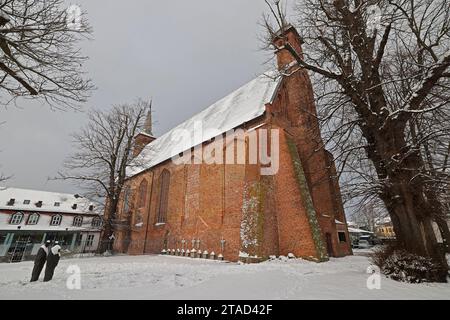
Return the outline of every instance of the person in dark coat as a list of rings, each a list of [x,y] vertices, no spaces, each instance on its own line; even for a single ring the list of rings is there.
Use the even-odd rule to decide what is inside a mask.
[[[55,242],[55,245],[51,248],[47,257],[47,261],[46,265],[44,278],[44,282],[50,281],[54,275],[54,271],[59,262],[60,258],[60,252],[61,248],[58,243],[59,242]]]
[[[34,265],[30,282],[33,282],[38,280],[42,270],[46,262],[50,244],[50,240],[47,240],[44,245],[41,246],[38,251],[34,261]]]

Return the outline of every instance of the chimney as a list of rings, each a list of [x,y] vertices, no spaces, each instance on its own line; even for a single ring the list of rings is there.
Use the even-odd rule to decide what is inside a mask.
[[[72,207],[73,210],[76,210],[77,208],[77,204],[73,204]]]
[[[15,199],[13,198],[11,198],[7,203],[8,206],[13,206],[15,202]]]
[[[303,54],[301,46],[303,42],[295,27],[289,24],[275,34],[272,42],[276,49],[277,48],[276,54],[277,58],[278,68],[281,71],[286,71],[286,69],[290,69],[290,65],[297,61],[295,56],[290,52],[291,47],[295,52],[297,56],[303,59]]]
[[[150,107],[148,112],[147,115],[144,126],[143,131],[139,132],[134,138],[134,142],[133,157],[135,157],[141,153],[145,146],[152,142],[156,139],[153,135],[152,130],[152,118],[151,101],[150,103]]]
[[[43,202],[41,201],[39,201],[35,203],[36,207],[40,207],[38,208],[42,207]]]

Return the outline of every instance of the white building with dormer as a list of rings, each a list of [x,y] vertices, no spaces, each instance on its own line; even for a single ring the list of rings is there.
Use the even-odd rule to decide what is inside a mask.
[[[68,194],[18,188],[0,187],[0,262],[17,262],[32,259],[40,247],[46,240],[59,241],[64,252],[80,253],[95,252],[98,248],[102,224],[102,217],[100,212],[90,200],[79,195]]]

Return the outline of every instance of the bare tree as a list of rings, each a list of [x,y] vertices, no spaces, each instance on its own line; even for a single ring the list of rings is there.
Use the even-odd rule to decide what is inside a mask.
[[[387,216],[387,212],[384,207],[384,205],[377,199],[372,200],[374,201],[366,202],[358,206],[358,210],[354,210],[350,215],[352,221],[356,223],[359,227],[359,228],[367,230],[375,233],[376,229],[377,223]]]
[[[143,126],[146,116],[151,108],[151,103],[139,99],[135,104],[118,105],[107,111],[94,110],[89,113],[89,122],[80,132],[73,135],[74,141],[74,147],[77,151],[70,156],[65,164],[66,171],[58,173],[57,179],[70,180],[74,181],[88,191],[86,195],[93,198],[101,198],[105,200],[104,228],[103,237],[106,242],[114,230],[114,224],[120,195],[123,189],[126,176],[126,169],[131,165],[138,165],[132,153],[134,138]]]
[[[12,176],[7,176],[2,172],[0,172],[0,183],[2,183],[10,179],[11,177]],[[0,167],[1,169],[1,165]]]
[[[438,246],[432,223],[437,223],[444,239],[449,245],[450,237],[441,194],[449,186],[448,163],[450,80],[450,4],[448,0],[439,1],[427,0],[298,0],[295,10],[298,20],[298,29],[304,41],[304,53],[298,52],[288,43],[276,50],[288,50],[295,59],[299,66],[312,72],[322,124],[327,139],[326,146],[332,148],[338,162],[341,176],[354,197],[361,197],[367,200],[376,196],[382,200],[390,215],[399,245],[407,251],[432,258],[443,267],[435,274],[437,281],[446,281],[448,267],[443,250]],[[267,43],[272,44],[278,30],[287,26],[279,0],[270,6],[275,17],[275,26],[267,16],[264,22],[268,34]]]
[[[5,176],[1,171],[0,174],[0,183],[4,182],[11,178],[10,176]]]
[[[0,88],[3,92],[8,94],[9,98],[4,95],[1,104],[7,104],[19,97],[40,98],[55,108],[63,109],[69,107],[75,108],[79,107],[79,103],[85,101],[89,92],[93,87],[90,81],[85,79],[81,65],[87,59],[80,52],[76,45],[78,41],[89,36],[91,30],[85,18],[85,14],[76,10],[71,14],[67,11],[63,0],[2,0],[0,4]]]

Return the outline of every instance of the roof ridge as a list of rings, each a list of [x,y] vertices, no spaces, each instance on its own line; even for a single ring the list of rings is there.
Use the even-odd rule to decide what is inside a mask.
[[[236,89],[224,96],[220,98],[208,106],[198,112],[194,114],[190,117],[179,123],[167,131],[162,135],[160,136],[162,137],[168,133],[174,130],[193,118],[205,112],[220,102],[224,100],[228,97],[234,94],[250,83],[261,77],[267,77],[267,79],[271,79],[266,75],[271,72],[275,72],[275,70],[270,70],[260,74],[254,78],[246,82]],[[160,138],[160,137],[158,137],[151,143],[153,143]]]
[[[35,189],[26,188],[12,187],[6,186],[4,187],[0,187],[0,191],[4,191],[9,189],[16,190],[21,190],[37,192],[41,193],[54,194],[71,196],[76,198],[77,199],[81,198],[85,199],[89,199],[84,196],[80,194],[80,196],[81,197],[77,198],[74,196],[78,193],[69,193],[54,191],[50,191]]]

